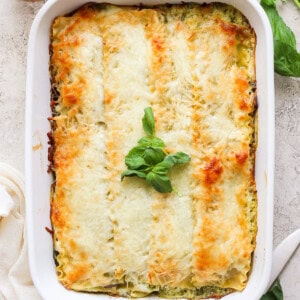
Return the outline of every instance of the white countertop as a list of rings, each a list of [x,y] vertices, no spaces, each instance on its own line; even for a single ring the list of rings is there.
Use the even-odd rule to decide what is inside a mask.
[[[33,18],[44,1],[38,1],[12,0],[0,0],[0,162],[6,162],[24,172],[24,133],[25,93],[27,41],[30,28]],[[274,226],[274,247],[294,230],[300,227],[300,79],[284,77],[275,75],[276,99],[276,155],[275,178],[275,203]],[[300,250],[298,249],[293,257],[281,274],[280,278],[284,293],[284,300],[295,300],[300,299]],[[296,35],[298,50],[300,50],[300,13],[290,0],[287,4],[280,4],[279,10]]]

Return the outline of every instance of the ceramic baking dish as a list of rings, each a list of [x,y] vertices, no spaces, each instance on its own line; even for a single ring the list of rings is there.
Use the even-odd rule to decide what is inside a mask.
[[[50,130],[50,125],[47,119],[51,114],[50,106],[49,55],[49,36],[51,23],[56,16],[71,12],[88,1],[84,0],[67,1],[63,0],[49,0],[40,11],[33,23],[29,40],[27,80],[26,127],[26,185],[27,221],[29,256],[31,274],[35,285],[43,299],[84,300],[108,298],[108,295],[80,293],[67,290],[59,283],[57,279],[53,257],[52,236],[45,230],[46,227],[51,228],[50,219],[50,186],[52,178],[47,172],[48,160],[48,139],[47,134]],[[267,18],[259,3],[254,0],[217,0],[232,5],[241,11],[248,19],[255,31],[257,36],[256,62],[257,74],[258,114],[258,146],[256,154],[256,164],[255,173],[258,195],[258,226],[257,243],[250,278],[244,291],[231,294],[223,298],[227,300],[239,299],[246,300],[254,300],[260,298],[268,284],[271,270],[272,256],[273,202],[274,152],[274,104],[273,53],[272,32]],[[164,1],[112,0],[111,4],[140,4],[151,5],[164,3]],[[168,3],[180,3],[180,1],[167,0]],[[217,1],[197,1],[192,2],[207,3]],[[104,2],[98,0],[93,2]]]

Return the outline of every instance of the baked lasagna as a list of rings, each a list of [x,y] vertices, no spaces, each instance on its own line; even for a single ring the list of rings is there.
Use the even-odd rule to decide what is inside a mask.
[[[256,141],[256,93],[255,58],[256,36],[247,19],[233,7],[218,3],[200,5],[193,3],[151,6],[123,6],[89,3],[69,15],[56,17],[51,28],[50,65],[52,96],[50,167],[54,175],[51,196],[51,219],[53,227],[54,255],[59,281],[68,289],[89,292],[98,292],[127,297],[143,297],[151,294],[169,298],[192,298],[219,297],[245,288],[250,273],[257,229],[256,220],[257,199],[254,172]],[[190,163],[174,167],[169,174],[178,193],[158,193],[146,181],[139,178],[126,178],[121,182],[121,173],[126,169],[124,158],[128,152],[144,134],[141,121],[145,107],[153,107],[157,135],[165,141],[169,153],[183,151],[191,157]]]

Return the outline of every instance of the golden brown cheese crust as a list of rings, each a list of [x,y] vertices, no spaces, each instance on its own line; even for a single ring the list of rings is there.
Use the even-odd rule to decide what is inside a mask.
[[[55,18],[52,28],[51,57],[50,65],[52,85],[52,167],[55,177],[51,206],[51,219],[54,231],[54,245],[59,279],[67,288],[81,291],[104,292],[116,295],[138,297],[154,293],[164,297],[182,297],[191,298],[218,297],[245,287],[251,267],[251,258],[255,247],[256,225],[256,191],[254,178],[256,93],[255,88],[255,34],[245,18],[232,7],[217,3],[209,5],[186,4],[149,7],[133,7],[87,4],[69,16]],[[165,141],[170,152],[183,151],[191,155],[191,164],[174,168],[170,175],[173,183],[180,194],[159,194],[138,178],[126,178],[122,183],[119,176],[125,168],[124,157],[143,134],[141,123],[143,109],[150,105],[154,111],[157,135]]]

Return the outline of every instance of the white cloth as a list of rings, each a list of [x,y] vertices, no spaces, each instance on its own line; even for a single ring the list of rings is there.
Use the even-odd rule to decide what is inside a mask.
[[[14,205],[14,202],[11,197],[7,192],[5,186],[1,185],[0,186],[0,217],[7,217],[12,209]]]
[[[30,300],[41,299],[33,285],[30,275],[28,261],[27,244],[25,226],[25,208],[24,185],[23,175],[13,168],[6,164],[0,163],[0,246],[0,300]]]

